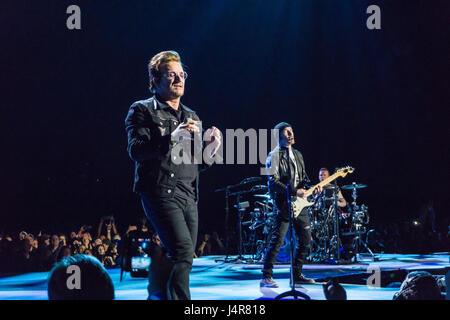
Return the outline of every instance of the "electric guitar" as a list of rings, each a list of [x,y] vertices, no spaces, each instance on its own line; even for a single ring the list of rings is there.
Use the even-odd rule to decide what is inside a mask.
[[[349,173],[353,173],[355,168],[347,166],[343,168],[339,169],[332,175],[322,181],[309,189],[305,193],[303,198],[298,196],[297,196],[295,201],[291,202],[294,217],[297,217],[305,207],[311,207],[315,202],[310,202],[306,199],[312,195],[314,190],[318,187],[322,187],[328,184],[333,181],[339,177],[345,177]]]

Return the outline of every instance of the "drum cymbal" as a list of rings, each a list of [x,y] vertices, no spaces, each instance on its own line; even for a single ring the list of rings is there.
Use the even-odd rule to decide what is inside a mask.
[[[268,186],[266,185],[256,185],[252,187],[251,190],[252,191],[266,191],[268,190]]]
[[[334,198],[330,197],[326,197],[322,198],[324,201],[334,201]],[[338,201],[341,201],[346,199],[340,198],[335,199]]]
[[[360,184],[353,183],[350,185],[346,185],[341,187],[341,189],[360,189],[368,187],[366,186],[368,185]]]
[[[256,194],[253,196],[266,199],[270,199],[270,195],[268,194]]]

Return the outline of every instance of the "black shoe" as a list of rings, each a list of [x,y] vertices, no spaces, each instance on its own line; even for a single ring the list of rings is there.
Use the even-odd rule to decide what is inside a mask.
[[[307,278],[302,274],[300,276],[296,277],[294,277],[294,282],[295,286],[303,284],[314,284],[316,283],[315,280]],[[290,286],[292,286],[291,283],[290,281]]]
[[[277,288],[280,286],[274,281],[272,277],[264,277],[260,282],[260,287]]]

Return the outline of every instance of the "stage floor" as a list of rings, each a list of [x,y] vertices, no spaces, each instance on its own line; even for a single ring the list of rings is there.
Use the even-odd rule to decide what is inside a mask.
[[[297,288],[315,300],[325,300],[322,288],[322,282],[329,277],[337,277],[347,293],[347,300],[392,300],[394,293],[398,291],[398,286],[407,272],[415,270],[425,270],[435,274],[445,274],[445,269],[450,267],[449,261],[450,257],[449,253],[437,253],[430,255],[422,255],[376,254],[377,261],[373,261],[370,256],[361,256],[356,264],[337,265],[327,264],[308,264],[304,266],[304,274],[308,277],[314,278],[318,283]],[[260,288],[259,283],[261,276],[262,264],[248,263],[223,262],[223,256],[209,256],[195,259],[191,276],[191,295],[193,300],[241,300],[272,299],[281,293],[289,290],[289,264],[279,264],[274,267],[274,279],[279,283],[280,287],[274,289]],[[47,282],[48,272],[43,273],[31,273],[0,278],[0,300],[47,300]],[[130,277],[129,273],[124,273],[120,282],[120,269],[110,269],[109,271],[115,286],[116,300],[145,300],[147,296],[147,279]],[[374,270],[381,270],[381,287],[367,286],[367,279],[373,274]],[[397,281],[397,286],[392,284]]]

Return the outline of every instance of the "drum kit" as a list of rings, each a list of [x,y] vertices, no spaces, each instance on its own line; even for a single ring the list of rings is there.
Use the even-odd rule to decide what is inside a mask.
[[[356,263],[361,245],[374,257],[373,253],[363,241],[361,236],[367,232],[366,229],[369,222],[369,218],[368,207],[364,204],[358,205],[356,201],[357,197],[357,190],[362,189],[367,187],[367,185],[353,183],[340,188],[335,185],[330,185],[324,188],[323,192],[316,199],[315,204],[309,211],[311,226],[312,242],[309,259],[310,262],[321,262],[337,260],[342,261],[350,261],[353,257]],[[340,189],[347,190],[352,190],[353,203],[345,205],[346,211],[339,207],[339,202],[343,200],[338,197]]]
[[[327,185],[320,194],[314,197],[314,205],[308,209],[311,225],[311,233],[312,237],[310,253],[307,259],[309,263],[325,263],[329,261],[348,261],[353,258],[357,261],[360,248],[363,247],[374,257],[373,253],[362,239],[362,235],[366,234],[369,221],[368,207],[363,204],[359,205],[356,200],[358,190],[366,188],[367,185],[354,183],[340,187],[334,184]],[[277,209],[275,203],[268,192],[268,187],[264,185],[256,185],[248,187],[249,182],[260,182],[262,178],[247,178],[237,185],[224,187],[215,191],[225,191],[226,199],[226,220],[228,220],[229,209],[228,204],[229,198],[234,197],[236,202],[234,206],[238,213],[238,256],[235,260],[257,263],[262,261],[269,246],[277,216]],[[345,211],[338,206],[340,189],[352,191],[352,203],[346,205]],[[289,261],[289,243],[287,234],[285,242],[281,247],[277,260],[281,262]],[[244,186],[246,190],[231,192],[231,188]],[[245,195],[248,200],[241,202],[241,198]],[[229,235],[227,230],[227,248],[229,245]],[[228,254],[229,248],[224,262],[228,262]]]

